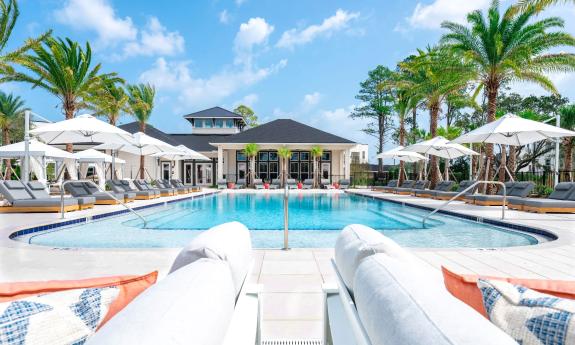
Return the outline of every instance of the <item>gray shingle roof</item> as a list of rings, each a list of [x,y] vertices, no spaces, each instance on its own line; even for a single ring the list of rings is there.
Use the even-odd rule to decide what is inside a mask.
[[[184,114],[184,118],[232,118],[243,119],[241,115],[235,113],[218,106],[211,108],[192,113],[185,115]]]
[[[170,137],[189,148],[196,151],[203,152],[208,152],[217,150],[218,149],[214,146],[209,143],[211,142],[219,141],[224,137],[230,136],[228,135],[211,135],[177,134],[170,134]]]
[[[355,142],[326,132],[304,124],[290,119],[278,119],[244,131],[234,135],[217,138],[210,143],[276,143],[280,144],[299,143],[336,144],[355,144]]]
[[[172,145],[176,146],[180,144],[180,143],[176,141],[167,134],[157,129],[148,123],[146,126],[145,134]],[[132,122],[125,124],[118,126],[118,127],[130,133],[135,133],[139,132],[139,122]]]

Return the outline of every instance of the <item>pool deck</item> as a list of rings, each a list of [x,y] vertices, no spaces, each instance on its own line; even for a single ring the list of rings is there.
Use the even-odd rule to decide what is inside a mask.
[[[9,234],[19,229],[42,225],[58,221],[60,214],[0,214],[0,282],[58,279],[72,279],[121,274],[142,274],[158,269],[161,276],[165,275],[179,249],[58,249],[28,245],[8,239]],[[254,272],[250,280],[263,285],[263,314],[262,339],[321,339],[323,325],[322,284],[333,282],[333,271],[329,260],[333,257],[333,249],[259,250],[254,250],[255,264]],[[476,273],[489,275],[547,279],[575,280],[575,215],[549,215],[528,213],[508,210],[506,214],[506,222],[544,229],[557,235],[560,239],[532,246],[496,249],[413,249],[414,253],[434,268],[444,265],[459,273]],[[455,202],[449,206],[449,210],[486,219],[500,219],[501,207],[484,207]],[[348,192],[422,206],[435,207],[443,202],[433,200],[395,195],[356,189]],[[67,214],[68,219],[78,218],[120,210],[122,206],[98,206],[95,210],[79,211]],[[132,206],[147,205],[155,201],[135,201]],[[162,198],[162,201],[179,199],[184,196]],[[292,193],[314,193],[319,191],[292,191]],[[214,192],[207,189],[205,193]]]

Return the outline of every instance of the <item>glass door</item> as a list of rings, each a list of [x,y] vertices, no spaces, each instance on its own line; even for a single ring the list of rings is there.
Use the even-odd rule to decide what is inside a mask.
[[[189,185],[193,184],[192,169],[192,163],[184,163],[184,184]]]
[[[213,173],[212,167],[212,163],[197,163],[196,166],[196,181],[198,185],[212,185],[213,183],[212,173]]]

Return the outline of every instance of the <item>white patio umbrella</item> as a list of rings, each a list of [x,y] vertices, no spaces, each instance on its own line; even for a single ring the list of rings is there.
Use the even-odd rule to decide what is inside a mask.
[[[405,151],[409,151],[432,155],[447,159],[452,159],[467,155],[478,155],[478,153],[466,147],[456,143],[451,142],[445,138],[438,135],[437,137],[418,143],[409,146],[402,149]]]
[[[452,143],[490,143],[517,146],[521,146],[547,139],[575,136],[575,132],[551,125],[535,121],[522,118],[513,114],[507,114],[493,122],[487,124],[461,136],[452,141]]]
[[[102,188],[105,186],[105,165],[114,162],[116,166],[116,164],[125,164],[125,161],[119,158],[117,158],[94,149],[90,149],[74,153],[74,156],[78,162],[80,167],[80,171],[82,178],[85,178],[88,168],[91,165],[95,167],[96,174],[97,174],[99,183]]]
[[[188,148],[183,145],[176,146],[177,151],[169,151],[157,153],[152,155],[152,156],[174,161],[190,159],[195,160],[210,160],[210,158],[198,152]]]
[[[428,159],[426,157],[416,152],[410,151],[404,151],[404,146],[399,146],[395,148],[378,154],[375,158],[390,159],[395,159],[406,162],[415,162]]]

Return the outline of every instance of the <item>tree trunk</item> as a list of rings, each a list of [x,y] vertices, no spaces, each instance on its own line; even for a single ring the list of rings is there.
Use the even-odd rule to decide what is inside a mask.
[[[140,179],[145,179],[145,157],[146,156],[142,155],[140,157]],[[144,122],[139,122],[140,132],[145,133],[146,125],[146,123]]]
[[[573,139],[572,137],[568,137],[563,140],[564,154],[564,159],[563,168],[565,171],[566,177],[566,181],[573,181],[572,171],[573,169],[572,165],[573,147]]]
[[[385,135],[385,114],[383,113],[378,113],[378,147],[379,153],[383,152],[384,147]],[[381,159],[378,159],[378,172],[382,173],[384,169],[383,168],[383,159],[379,158]]]
[[[432,138],[436,137],[437,133],[438,119],[440,107],[439,109],[439,102],[434,102],[429,105],[430,117],[430,134]],[[437,162],[437,156],[431,155],[430,166],[431,170],[430,187],[432,190],[436,185],[439,179],[439,173],[440,173]]]
[[[509,152],[507,162],[507,166],[510,173],[513,178],[514,179],[515,179],[516,161],[516,146],[509,145]]]
[[[415,131],[417,128],[417,109],[415,106],[412,110],[412,132],[416,132]]]
[[[498,177],[499,182],[503,182],[504,183],[506,179],[506,168],[505,170],[507,163],[507,154],[506,145],[500,145],[501,149],[501,155],[499,171],[499,179]]]
[[[405,116],[403,115],[404,116],[400,116],[399,138],[399,142],[400,146],[404,146],[405,144]],[[403,181],[403,177],[405,174],[405,165],[404,161],[400,161],[400,167],[399,171],[398,186],[399,184],[400,186]]]
[[[5,166],[7,167],[6,172],[5,179],[10,181],[11,177],[11,159],[5,159],[4,162]],[[8,128],[3,128],[3,136],[2,134],[3,140],[3,145],[9,145],[10,143],[10,134]]]
[[[499,83],[495,77],[492,77],[490,81],[487,83],[486,88],[488,100],[488,111],[487,122],[490,123],[496,120],[495,116],[497,107],[497,99]],[[493,144],[486,144],[486,155],[487,163],[485,168],[487,169],[487,180],[492,181],[494,176],[494,172],[493,168],[494,164],[494,159]],[[494,189],[492,184],[488,184],[486,187],[486,194],[493,194]]]
[[[445,159],[444,174],[444,180],[448,181],[449,179],[449,171],[450,161],[449,159]]]

